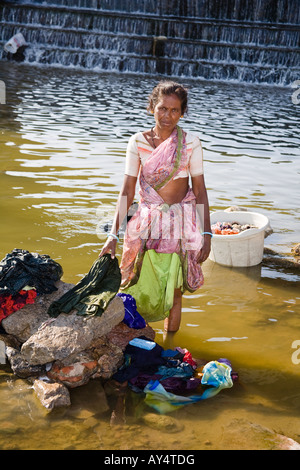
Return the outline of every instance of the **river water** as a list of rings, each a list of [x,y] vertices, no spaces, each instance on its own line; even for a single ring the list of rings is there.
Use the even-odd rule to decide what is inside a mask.
[[[7,364],[0,369],[0,395],[1,449],[213,449],[260,448],[264,446],[254,430],[267,428],[300,441],[300,364],[293,343],[299,339],[299,271],[262,264],[251,268],[226,268],[207,260],[204,264],[205,284],[198,292],[184,295],[182,326],[170,345],[186,348],[196,357],[211,360],[227,357],[239,375],[239,383],[208,401],[181,409],[172,414],[175,421],[172,429],[157,430],[144,423],[144,415],[153,411],[145,406],[141,397],[128,390],[125,401],[126,425],[110,426],[110,416],[114,395],[104,391],[99,381],[71,391],[72,407],[49,414],[39,404],[29,384],[13,376]],[[14,248],[48,254],[63,266],[65,282],[76,283],[88,272],[104,241],[100,227],[111,218],[123,178],[126,145],[131,133],[151,127],[153,117],[146,112],[147,97],[158,78],[123,75],[102,74],[55,68],[45,68],[12,63],[0,63],[0,79],[6,83],[6,105],[0,105],[1,259]],[[299,115],[300,105],[292,102],[292,88],[185,80],[190,89],[189,113],[181,122],[183,128],[198,135],[203,143],[205,176],[212,211],[236,205],[264,214],[269,217],[273,232],[265,241],[265,246],[286,255],[299,240]],[[156,332],[156,342],[166,345],[162,321],[151,325]]]

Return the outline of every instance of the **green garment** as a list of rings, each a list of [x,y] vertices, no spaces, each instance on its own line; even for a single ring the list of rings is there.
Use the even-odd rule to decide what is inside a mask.
[[[132,295],[136,301],[138,311],[147,322],[150,322],[162,320],[169,316],[169,310],[172,308],[174,299],[174,290],[180,288],[183,290],[183,281],[182,266],[180,258],[177,253],[157,253],[154,249],[146,251],[143,258],[143,262],[138,282],[135,284],[125,289],[122,289],[122,292]]]
[[[112,259],[110,255],[107,254],[96,260],[93,264],[88,274],[76,285],[59,299],[51,304],[47,313],[52,317],[56,317],[61,313],[68,313],[75,308],[79,315],[101,316],[111,300],[114,298],[119,289],[121,282],[121,275],[117,258]]]

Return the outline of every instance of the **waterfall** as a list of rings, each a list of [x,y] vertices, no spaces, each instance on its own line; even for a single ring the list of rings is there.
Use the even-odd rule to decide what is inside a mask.
[[[2,47],[16,33],[21,32],[27,43],[23,59],[28,63],[75,67],[93,70],[218,80],[234,80],[239,82],[266,83],[286,86],[300,78],[299,51],[299,31],[300,15],[299,0],[191,0],[51,0],[6,1],[0,4],[0,60],[8,60],[12,58]]]

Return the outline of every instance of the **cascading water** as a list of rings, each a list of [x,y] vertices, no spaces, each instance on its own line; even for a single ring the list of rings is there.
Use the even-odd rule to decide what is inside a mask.
[[[93,70],[208,79],[258,83],[268,83],[286,86],[300,78],[299,47],[299,35],[300,12],[298,0],[225,0],[221,2],[216,0],[34,0],[28,1],[3,1],[0,6],[0,59],[9,60],[9,54],[4,51],[3,46],[15,33],[22,32],[28,45],[25,51],[25,61],[31,63],[79,67]]]

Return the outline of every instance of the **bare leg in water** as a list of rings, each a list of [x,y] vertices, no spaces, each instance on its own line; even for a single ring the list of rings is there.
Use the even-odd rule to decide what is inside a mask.
[[[165,319],[164,326],[166,332],[175,333],[179,329],[181,321],[182,298],[182,294],[181,289],[175,289],[174,292],[174,301],[173,306],[170,310],[169,317]]]

